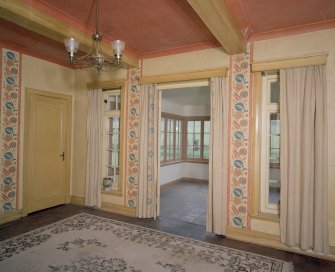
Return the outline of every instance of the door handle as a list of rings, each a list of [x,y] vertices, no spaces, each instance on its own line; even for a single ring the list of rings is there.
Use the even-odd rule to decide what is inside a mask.
[[[59,156],[62,157],[63,162],[65,158],[65,153],[64,152]]]

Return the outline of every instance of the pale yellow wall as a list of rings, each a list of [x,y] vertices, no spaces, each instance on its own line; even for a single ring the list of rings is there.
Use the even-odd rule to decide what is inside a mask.
[[[310,55],[328,52],[329,54],[327,68],[328,101],[329,153],[329,159],[328,163],[329,169],[329,223],[330,243],[335,246],[335,196],[335,157],[335,138],[331,136],[335,134],[335,93],[334,89],[335,83],[335,29],[321,31],[255,42],[254,45],[254,61],[258,61],[278,59]],[[229,67],[229,56],[224,53],[221,49],[209,49],[196,52],[187,53],[170,56],[149,59],[143,60],[143,68],[142,72],[143,76],[171,74],[213,69],[220,67]],[[251,219],[251,229],[257,231],[279,235],[279,224],[275,222],[264,221],[259,219]]]
[[[24,117],[25,94],[26,88],[31,88],[41,90],[67,94],[73,96],[74,92],[74,70],[27,55],[22,55],[21,88],[22,93],[21,98],[21,102],[20,115],[21,119],[20,132],[21,130],[20,139],[20,162],[19,171],[20,175],[19,179],[19,209],[22,209],[23,177],[23,151],[24,127],[25,115]]]
[[[73,153],[72,176],[72,185],[71,187],[73,196],[84,197],[85,193],[86,162],[87,160],[87,122],[86,124],[88,102],[87,97],[87,89],[86,85],[88,82],[99,81],[107,81],[117,79],[127,79],[127,71],[122,69],[115,71],[98,73],[94,71],[82,70],[75,70],[75,84],[74,91],[75,95],[74,112],[73,121],[74,119],[73,134]],[[123,198],[114,196],[103,196],[103,201],[116,204],[123,205]]]
[[[285,58],[310,55],[322,53],[329,53],[326,70],[327,75],[328,117],[328,157],[329,209],[329,225],[330,243],[335,246],[335,162],[335,137],[332,136],[335,134],[335,54],[335,29],[331,29],[320,31],[307,33],[298,35],[279,38],[255,42],[254,47],[254,62],[259,61]],[[258,221],[257,230],[261,230],[268,232],[269,228],[268,224],[264,224],[262,228]],[[272,228],[276,228],[276,224],[274,224]],[[256,224],[252,224],[252,226],[256,226]]]
[[[175,55],[156,58],[144,59],[143,62],[142,75],[145,76],[172,74],[188,72],[207,70],[225,67],[228,67],[229,63],[229,56],[220,48],[216,48],[212,49],[209,49],[187,53],[184,53]]]
[[[256,219],[252,218],[251,221],[250,226],[251,224],[251,230],[260,232],[264,232],[275,235],[280,235],[280,229],[279,222],[265,221],[266,220]]]

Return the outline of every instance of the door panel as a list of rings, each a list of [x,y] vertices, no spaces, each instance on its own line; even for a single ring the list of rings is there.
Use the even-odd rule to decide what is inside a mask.
[[[65,203],[66,199],[66,162],[61,155],[66,151],[67,142],[67,124],[68,116],[66,99],[52,97],[34,94],[29,95],[29,112],[28,159],[27,165],[28,173],[28,212],[32,212]]]

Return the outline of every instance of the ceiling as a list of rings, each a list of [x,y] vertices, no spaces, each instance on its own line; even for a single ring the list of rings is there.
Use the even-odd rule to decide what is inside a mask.
[[[183,106],[187,105],[188,106],[210,106],[210,97],[209,86],[201,86],[199,87],[190,87],[170,89],[164,89],[162,92],[162,100],[164,101],[166,100],[178,105]]]
[[[195,0],[100,0],[100,30],[103,34],[104,42],[108,42],[114,39],[123,39],[126,43],[126,53],[136,59],[173,54],[221,46],[227,51],[226,43],[236,35],[248,40],[257,40],[335,27],[335,0],[282,0],[278,1],[260,0],[213,0],[209,1]],[[39,18],[35,15],[39,12],[63,22],[73,29],[86,35],[91,35],[95,25],[95,11],[94,0],[14,0],[10,1],[0,1],[0,24],[0,42],[20,49],[26,52],[67,66],[67,57],[61,41],[67,30],[60,29],[61,33],[55,33],[58,29],[44,30],[42,25],[31,27]],[[5,5],[23,6],[22,12],[30,12],[29,19],[21,17],[19,10],[15,15]],[[221,27],[222,18],[230,18],[230,25]]]
[[[296,34],[316,30],[335,27],[335,0],[279,0],[275,1],[263,0],[227,0],[229,7],[241,30],[245,32],[250,40],[256,40],[292,34]]]

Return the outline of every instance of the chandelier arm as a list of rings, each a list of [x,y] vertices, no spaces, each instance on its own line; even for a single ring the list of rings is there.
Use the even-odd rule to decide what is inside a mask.
[[[94,49],[92,47],[89,52],[84,55],[80,57],[76,57],[76,60],[79,61],[83,60],[88,57],[91,56]]]

